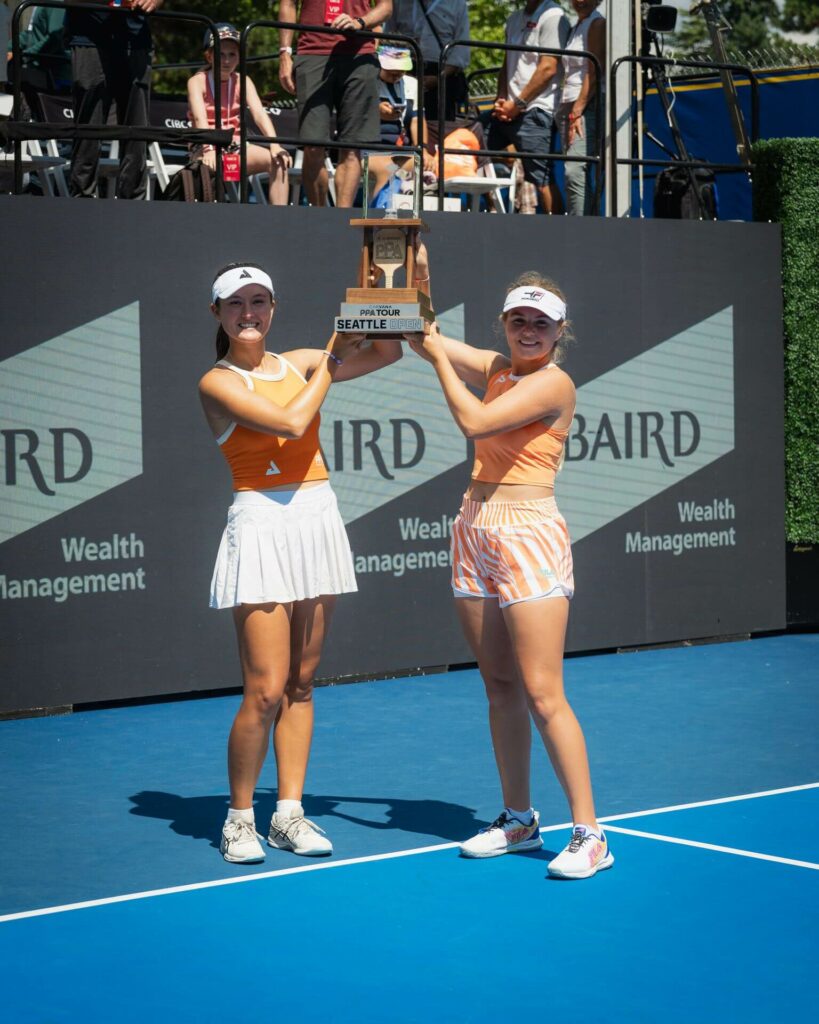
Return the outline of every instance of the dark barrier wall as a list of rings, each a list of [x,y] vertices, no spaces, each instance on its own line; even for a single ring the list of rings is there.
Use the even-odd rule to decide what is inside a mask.
[[[360,241],[344,211],[108,202],[80,203],[2,198],[0,220],[15,252],[0,278],[0,487],[0,711],[234,686],[240,683],[231,615],[207,609],[209,579],[230,495],[229,472],[203,422],[195,383],[212,362],[215,324],[208,310],[210,281],[219,265],[241,258],[269,267],[280,297],[271,340],[274,349],[324,344],[345,287],[353,283]],[[523,269],[542,268],[565,288],[578,340],[565,365],[578,385],[578,408],[557,495],[574,535],[577,591],[568,640],[572,651],[777,629],[784,625],[781,312],[778,227],[765,225],[603,221],[560,218],[429,214],[435,304],[448,333],[482,345],[500,345],[493,328],[506,284]],[[323,413],[322,438],[355,553],[360,593],[341,599],[320,673],[325,679],[471,661],[457,627],[448,588],[448,532],[469,472],[467,444],[452,425],[429,366],[409,353],[398,365],[361,381],[334,386]]]

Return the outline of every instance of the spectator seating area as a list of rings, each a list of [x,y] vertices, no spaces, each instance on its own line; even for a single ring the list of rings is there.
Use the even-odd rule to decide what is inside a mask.
[[[446,174],[445,189],[447,210],[460,209],[476,212],[483,209],[514,213],[517,175],[510,159],[508,165],[485,159],[474,173]],[[68,197],[68,178],[71,144],[65,140],[26,140],[22,145],[22,163],[29,189],[50,197]],[[168,185],[172,176],[188,162],[189,154],[185,147],[150,142],[148,146],[147,172],[151,183],[145,198],[154,200]],[[32,121],[69,126],[74,123],[70,97],[41,91],[27,84],[23,91]],[[150,122],[157,127],[189,127],[187,100],[153,93],[150,105]],[[100,164],[101,190],[104,196],[113,196],[112,183],[119,165],[119,143],[114,141],[104,146]],[[299,134],[296,108],[268,107],[268,111],[281,138],[294,138]],[[292,151],[293,165],[289,170],[291,206],[304,202],[301,186],[302,149],[288,147]],[[250,202],[267,205],[267,175],[257,174],[249,179]],[[331,202],[335,202],[333,150],[326,158]],[[11,117],[12,95],[2,94],[0,98],[0,119]],[[14,164],[13,151],[0,152],[0,171],[11,172]],[[448,132],[472,122],[479,109],[476,104],[471,116],[445,126]],[[226,183],[227,202],[239,202],[239,192],[235,183]],[[437,197],[431,194],[424,197],[424,208],[438,209]],[[399,208],[401,204],[395,196],[392,208]]]

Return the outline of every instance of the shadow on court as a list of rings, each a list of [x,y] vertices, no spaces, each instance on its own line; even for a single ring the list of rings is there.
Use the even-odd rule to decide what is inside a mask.
[[[436,837],[448,842],[461,841],[476,833],[487,821],[476,818],[474,809],[450,802],[431,799],[410,799],[383,797],[304,794],[303,802],[307,816],[331,830],[332,826],[322,819],[338,819],[362,828],[379,832],[396,831],[428,837]],[[129,812],[134,815],[168,821],[172,831],[182,836],[208,840],[211,846],[218,847],[220,827],[224,818],[228,801],[226,795],[187,797],[160,791],[142,791],[130,797],[133,806]],[[263,795],[257,803],[257,821],[261,828],[275,808],[275,791],[262,790]],[[367,807],[374,811],[373,817],[366,816]],[[543,851],[538,851],[534,856],[547,856]]]

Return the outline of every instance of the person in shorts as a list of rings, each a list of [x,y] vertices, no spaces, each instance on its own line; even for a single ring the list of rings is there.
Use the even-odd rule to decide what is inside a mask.
[[[378,97],[379,66],[373,39],[359,34],[382,24],[392,14],[392,0],[376,0],[372,8],[368,0],[281,0],[278,13],[281,21],[294,23],[298,20],[305,28],[298,33],[298,54],[293,58],[293,30],[281,28],[279,77],[283,88],[297,97],[300,139],[317,145],[304,145],[302,183],[310,206],[327,206],[329,179],[326,163],[327,146],[333,138],[331,116],[336,115],[337,139],[338,143],[358,143],[365,146],[379,142],[380,128]],[[335,174],[336,206],[351,207],[357,194],[361,176],[361,150],[342,148]],[[337,33],[311,31],[310,26],[333,27]]]
[[[530,782],[531,718],[535,723],[568,801],[574,825],[568,846],[549,864],[549,876],[584,879],[614,863],[595,813],[584,735],[564,693],[562,662],[570,599],[575,591],[569,532],[554,499],[554,484],[575,409],[575,386],[559,365],[570,334],[565,296],[553,282],[535,272],[526,272],[508,286],[500,319],[510,354],[483,349],[443,337],[434,323],[428,334],[408,336],[413,349],[433,365],[456,425],[476,446],[471,479],[452,530],[452,584],[458,616],[485,683],[492,740],[505,805],[495,821],[459,846],[463,857],[482,858],[541,848],[539,817],[531,805]],[[429,276],[427,255],[420,246],[416,266],[420,280]],[[463,385],[483,391],[482,401]]]
[[[265,343],[275,311],[274,289],[269,275],[255,264],[231,264],[219,271],[212,285],[211,309],[219,324],[216,342],[217,362],[200,380],[199,392],[206,420],[232,472],[234,493],[211,582],[210,606],[233,609],[244,685],[243,698],[231,730],[228,747],[230,804],[219,847],[226,861],[238,863],[258,862],[265,856],[256,833],[253,798],[272,735],[278,774],[278,801],[268,829],[268,845],[305,856],[330,855],[333,846],[320,828],[306,818],[301,803],[313,729],[312,685],[337,595],[357,591],[349,544],[319,445],[319,409],[333,381],[349,380],[388,365],[401,357],[401,345],[381,340],[360,351],[361,335],[333,335],[325,348],[294,349],[278,355],[266,350]]]
[[[488,150],[501,150],[511,146],[518,152],[550,153],[555,132],[555,111],[560,92],[561,70],[560,57],[523,50],[509,50],[498,77],[497,96],[491,113],[485,122],[488,128]],[[560,49],[565,47],[569,32],[569,22],[561,7],[553,0],[526,0],[524,7],[510,15],[506,23],[505,42],[510,45]],[[554,181],[551,161],[538,156],[522,159],[525,181],[533,183],[538,192],[540,205],[544,213],[555,214],[564,213],[561,193]]]

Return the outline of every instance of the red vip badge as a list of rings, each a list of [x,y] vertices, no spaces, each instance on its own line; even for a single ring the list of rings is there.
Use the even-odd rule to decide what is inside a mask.
[[[240,156],[238,152],[224,152],[222,155],[222,161],[223,177],[224,181],[237,182],[240,180]]]
[[[325,9],[324,24],[331,24],[343,11],[343,0],[325,0]]]

